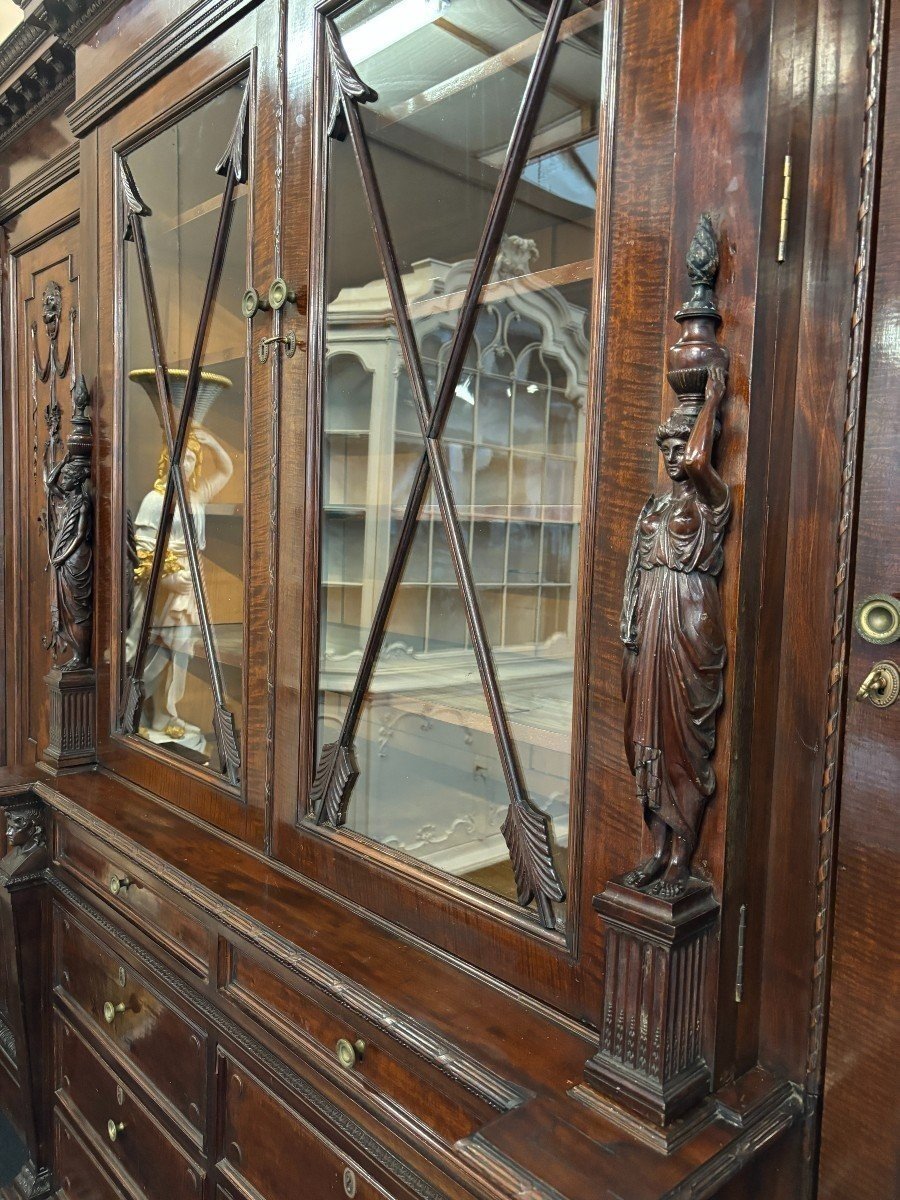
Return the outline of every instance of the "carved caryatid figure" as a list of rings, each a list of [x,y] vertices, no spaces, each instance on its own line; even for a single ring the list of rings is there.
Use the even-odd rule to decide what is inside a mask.
[[[716,785],[712,761],[716,716],[722,701],[726,645],[717,579],[723,563],[723,541],[730,513],[730,491],[713,466],[713,449],[719,426],[718,413],[726,388],[728,353],[714,338],[720,320],[712,292],[719,262],[709,216],[703,215],[686,262],[694,295],[676,315],[684,328],[680,341],[669,351],[669,381],[681,401],[657,433],[657,443],[672,487],[665,495],[649,497],[635,528],[627,575],[621,629],[624,644],[623,679],[626,751],[654,848],[651,856],[626,876],[624,882],[670,899],[685,891],[704,808]]]
[[[45,474],[49,552],[51,628],[45,643],[56,656],[68,647],[72,657],[62,666],[64,671],[77,671],[89,667],[92,630],[93,538],[93,499],[90,481],[92,444],[91,424],[86,412],[90,400],[83,376],[79,376],[73,394],[73,420],[65,457]]]

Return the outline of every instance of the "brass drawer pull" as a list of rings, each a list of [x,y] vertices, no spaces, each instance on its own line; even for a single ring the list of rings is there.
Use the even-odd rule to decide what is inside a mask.
[[[125,1132],[125,1125],[122,1121],[117,1122],[112,1118],[107,1121],[107,1131],[108,1137],[111,1142],[116,1142],[119,1136]]]
[[[123,1003],[114,1004],[110,1001],[106,1001],[103,1006],[103,1016],[106,1023],[111,1025],[119,1014],[126,1011],[126,1005]]]
[[[131,880],[124,876],[120,876],[113,874],[109,880],[109,890],[113,896],[117,896],[131,886]]]
[[[262,339],[258,348],[258,355],[260,362],[265,363],[269,357],[269,346],[281,343],[285,345],[285,355],[292,358],[297,348],[297,340],[296,335],[292,330],[285,336],[275,337],[275,336]]]
[[[335,1049],[337,1060],[345,1069],[352,1069],[363,1056],[365,1049],[365,1043],[362,1039],[351,1043],[347,1038],[342,1038],[337,1041]]]

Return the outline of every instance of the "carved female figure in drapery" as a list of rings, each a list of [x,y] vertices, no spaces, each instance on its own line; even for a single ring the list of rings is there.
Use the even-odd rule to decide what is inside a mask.
[[[719,260],[709,218],[702,217],[688,256],[688,273],[695,293],[676,316],[686,329],[669,354],[669,381],[682,400],[657,433],[657,443],[672,486],[664,496],[650,496],[637,521],[629,560],[621,625],[626,751],[652,844],[652,855],[625,876],[625,882],[671,899],[685,891],[705,805],[715,788],[715,774],[710,760],[714,749],[716,715],[722,703],[726,642],[717,578],[723,566],[723,541],[731,510],[729,489],[712,464],[714,444],[719,430],[718,412],[726,389],[728,352],[716,343],[715,328],[721,320],[711,292]]]

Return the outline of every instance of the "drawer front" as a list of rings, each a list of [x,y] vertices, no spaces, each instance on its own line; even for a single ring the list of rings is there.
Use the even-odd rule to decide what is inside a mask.
[[[60,1185],[59,1200],[128,1200],[126,1194],[108,1181],[81,1139],[66,1119],[57,1111],[54,1116],[55,1175]]]
[[[200,922],[164,895],[159,885],[140,871],[96,844],[81,837],[62,819],[57,825],[56,860],[91,889],[99,894],[164,948],[204,979],[208,978],[211,959],[211,935]]]
[[[266,1200],[291,1200],[302,1195],[303,1200],[345,1200],[351,1193],[356,1200],[381,1200],[389,1194],[361,1171],[357,1163],[341,1153],[277,1097],[243,1065],[220,1052],[219,1070],[224,1072],[223,1088],[224,1100],[222,1154],[226,1164],[222,1171],[237,1184],[248,1184]]]
[[[203,1170],[183,1152],[143,1106],[129,1087],[116,1077],[69,1023],[57,1014],[55,1028],[57,1097],[77,1113],[80,1120],[102,1143],[104,1156],[130,1177],[141,1191],[152,1200],[199,1200],[203,1193]]]
[[[291,1047],[306,1040],[325,1052],[368,1090],[375,1090],[416,1117],[450,1144],[470,1135],[497,1112],[423,1062],[417,1072],[409,1068],[368,1034],[362,1040],[347,1013],[334,1014],[323,1007],[323,1001],[298,984],[288,983],[253,958],[234,949],[226,994],[254,1019],[277,1034]]]
[[[99,1037],[120,1050],[126,1056],[128,1067],[137,1070],[175,1112],[174,1119],[194,1130],[195,1140],[201,1141],[205,1122],[207,1081],[206,1036],[160,998],[145,981],[92,934],[72,914],[55,907],[54,927],[54,985],[83,1011]]]

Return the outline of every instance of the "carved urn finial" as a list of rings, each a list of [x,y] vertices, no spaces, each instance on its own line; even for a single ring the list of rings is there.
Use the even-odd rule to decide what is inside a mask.
[[[719,268],[718,246],[710,214],[705,212],[700,218],[686,257],[687,275],[693,292],[674,316],[683,328],[680,338],[668,351],[667,380],[678,398],[676,413],[692,424],[702,406],[710,366],[720,366],[727,372],[729,361],[728,351],[716,341],[716,332],[723,319],[717,307],[714,288]]]
[[[67,448],[70,458],[90,461],[92,454],[92,436],[91,419],[87,415],[87,410],[90,405],[90,396],[83,374],[79,374],[72,392],[73,413],[70,433],[67,440]]]

